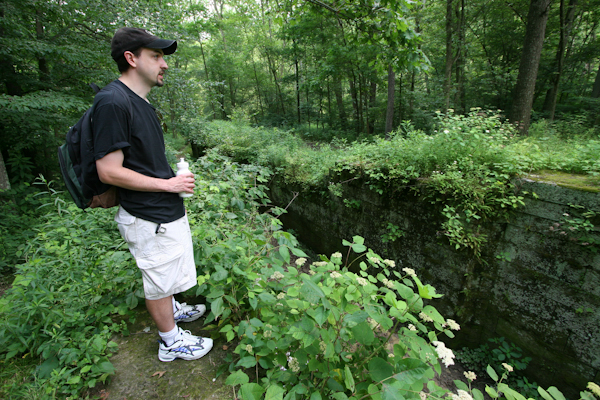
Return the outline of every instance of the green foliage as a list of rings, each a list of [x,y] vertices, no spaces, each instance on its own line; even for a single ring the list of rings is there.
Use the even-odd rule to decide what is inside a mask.
[[[42,202],[39,220],[30,228],[35,234],[21,251],[25,262],[16,266],[15,281],[0,301],[0,308],[3,318],[0,324],[0,345],[7,360],[21,354],[39,361],[34,381],[43,386],[45,395],[53,397],[73,396],[107,378],[114,370],[108,358],[117,346],[109,338],[116,332],[127,331],[124,320],[117,324],[113,317],[127,314],[139,301],[134,291],[139,284],[133,261],[118,234],[111,215],[104,210],[80,212],[73,203],[66,204],[44,179],[39,182],[47,186],[48,191],[37,193]]]
[[[503,337],[489,339],[490,344],[484,344],[475,349],[464,348],[456,353],[457,360],[468,370],[476,372],[478,376],[482,376],[487,372],[492,378],[507,372],[506,364],[518,372],[512,375],[503,377],[513,388],[529,398],[539,399],[540,397],[537,391],[538,385],[534,382],[529,382],[519,371],[524,371],[531,360],[531,357],[524,357],[521,349],[513,343],[506,341]]]
[[[523,205],[527,193],[519,192],[512,179],[537,169],[553,167],[566,171],[593,174],[600,173],[597,155],[600,150],[597,140],[580,138],[561,143],[550,137],[518,137],[513,126],[503,121],[499,113],[474,108],[468,115],[438,114],[438,128],[436,134],[428,135],[407,125],[390,135],[389,139],[375,137],[371,140],[348,143],[339,140],[331,144],[307,145],[293,133],[275,129],[255,128],[237,123],[217,122],[202,122],[201,129],[189,138],[202,147],[213,147],[239,161],[249,162],[270,167],[289,184],[317,190],[324,185],[336,196],[341,196],[349,176],[363,178],[372,189],[380,193],[392,187],[410,187],[433,203],[437,203],[444,218],[441,228],[452,245],[459,249],[468,249],[478,258],[487,239],[481,232],[481,225],[492,218],[504,218],[512,210]],[[344,198],[347,207],[359,205]]]
[[[598,225],[600,222],[600,213],[585,208],[579,205],[570,204],[571,209],[570,213],[564,213],[561,222],[556,222],[548,229],[553,233],[567,240],[574,241],[590,251],[597,253],[600,247],[600,238],[598,234]]]
[[[254,275],[248,270],[245,280],[247,292],[243,319],[236,324],[229,320],[219,324],[221,333],[230,341],[236,340],[235,356],[230,360],[228,384],[236,386],[244,399],[268,398],[275,392],[290,399],[313,398],[341,398],[371,396],[378,398],[396,397],[417,398],[425,383],[434,397],[446,392],[431,381],[436,371],[442,372],[435,353],[440,353],[438,335],[443,333],[453,338],[446,320],[430,305],[424,305],[425,301],[439,296],[431,286],[422,284],[409,268],[402,274],[392,268],[395,264],[390,260],[383,260],[365,246],[363,237],[355,236],[352,242],[343,241],[349,252],[357,253],[356,266],[342,265],[342,255],[337,253],[306,266],[306,258],[300,257],[290,266],[289,254],[302,255],[293,243],[279,240],[277,245],[261,253],[261,260],[254,263]],[[221,292],[230,293],[239,285],[210,277],[213,292],[219,287]],[[257,373],[252,379],[246,373],[251,367]]]

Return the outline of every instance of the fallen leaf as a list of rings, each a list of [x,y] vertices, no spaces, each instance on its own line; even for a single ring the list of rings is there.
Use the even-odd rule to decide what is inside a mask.
[[[165,371],[157,371],[151,376],[153,377],[158,375],[159,379],[160,378],[167,372]]]
[[[104,390],[104,389],[100,391],[100,400],[107,400],[109,397],[109,392],[105,391],[107,390]]]
[[[225,352],[228,348],[228,346],[227,345],[223,345],[223,349]]]
[[[145,333],[149,333],[151,329],[150,327],[147,327],[143,329],[144,334]]]

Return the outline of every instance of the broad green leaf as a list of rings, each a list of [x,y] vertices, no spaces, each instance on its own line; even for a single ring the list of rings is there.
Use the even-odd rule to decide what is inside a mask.
[[[347,389],[348,389],[352,392],[354,392],[355,388],[355,382],[351,371],[348,365],[345,366],[344,375],[344,381]]]
[[[469,390],[469,389],[468,385],[464,382],[460,380],[455,380],[453,381],[457,388],[458,389],[463,390],[468,392]]]
[[[402,396],[402,391],[395,385],[385,383],[383,384],[382,399],[385,400],[403,400],[405,399],[403,395]]]
[[[362,322],[351,328],[352,333],[354,337],[360,344],[367,346],[374,342],[375,336],[371,327],[367,322]]]
[[[321,289],[311,280],[306,276],[302,276],[302,280],[305,284],[301,286],[300,292],[305,299],[307,301],[311,303],[317,303],[320,299],[325,298],[325,295]]]
[[[546,400],[554,400],[552,396],[544,389],[543,388],[538,386],[538,388],[537,389],[539,394]]]
[[[565,400],[565,398],[561,391],[556,388],[557,387],[552,386],[550,387],[548,387],[547,392],[551,394],[556,400]]]
[[[255,366],[256,364],[256,358],[252,356],[247,356],[242,358],[241,358],[236,365],[239,366],[241,366],[245,368],[250,368]]]
[[[388,378],[393,375],[393,369],[391,365],[386,361],[381,358],[377,357],[371,360],[368,365],[368,369],[371,377],[375,382],[380,382]]]
[[[421,379],[425,373],[430,369],[422,360],[411,358],[406,358],[399,361],[398,360],[397,367],[402,371],[395,374],[394,379],[402,382],[406,382],[407,384],[411,384]]]
[[[283,400],[284,389],[278,385],[270,385],[266,392],[265,396],[265,400]]]
[[[224,310],[223,299],[224,298],[220,297],[211,302],[211,310],[212,312],[215,316],[215,318],[220,316],[223,312]]]
[[[476,400],[484,400],[484,396],[482,392],[478,389],[477,388],[473,388],[472,391],[473,399]]]
[[[331,397],[336,400],[348,400],[348,398],[346,394],[342,392],[332,393]]]
[[[318,392],[313,392],[311,395],[310,400],[322,400],[322,397],[320,393]]]
[[[264,388],[256,383],[246,383],[241,386],[239,394],[243,400],[260,400],[264,392]]]
[[[249,383],[249,378],[247,374],[240,370],[238,370],[233,373],[226,378],[225,384],[228,385],[234,386]]]
[[[498,376],[495,370],[494,370],[489,364],[486,369],[487,372],[490,377],[491,378],[495,381],[498,382]]]
[[[290,255],[289,250],[287,246],[282,245],[282,246],[279,247],[279,253],[285,262],[288,263],[290,262]]]
[[[494,399],[496,399],[499,397],[498,394],[495,389],[487,385],[486,384],[485,390],[488,395]]]

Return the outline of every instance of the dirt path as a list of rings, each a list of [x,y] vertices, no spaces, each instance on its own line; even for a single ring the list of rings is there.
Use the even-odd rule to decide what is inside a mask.
[[[224,343],[217,341],[209,354],[198,360],[190,361],[178,360],[168,363],[158,361],[158,335],[150,316],[143,305],[137,308],[136,321],[130,328],[130,336],[118,335],[112,339],[119,345],[119,351],[110,359],[116,370],[109,383],[102,387],[98,387],[92,394],[103,400],[169,400],[173,399],[198,400],[229,400],[233,398],[231,386],[225,386],[226,372],[216,379],[216,372],[226,354],[223,348]],[[196,321],[186,324],[181,324],[182,328],[190,330],[194,334],[207,337],[211,334],[203,329],[204,317]]]

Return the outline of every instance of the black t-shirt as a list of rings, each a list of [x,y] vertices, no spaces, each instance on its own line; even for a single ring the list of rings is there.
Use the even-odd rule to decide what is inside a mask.
[[[119,80],[114,80],[96,95],[93,122],[95,159],[97,160],[112,152],[121,149],[124,154],[123,166],[147,176],[168,179],[175,175],[166,158],[163,132],[154,107],[132,91]],[[134,216],[157,223],[168,223],[183,217],[185,212],[183,202],[177,193],[153,192],[143,192],[119,188],[119,198],[121,206]],[[128,95],[129,101],[118,88],[113,85],[120,85]]]

